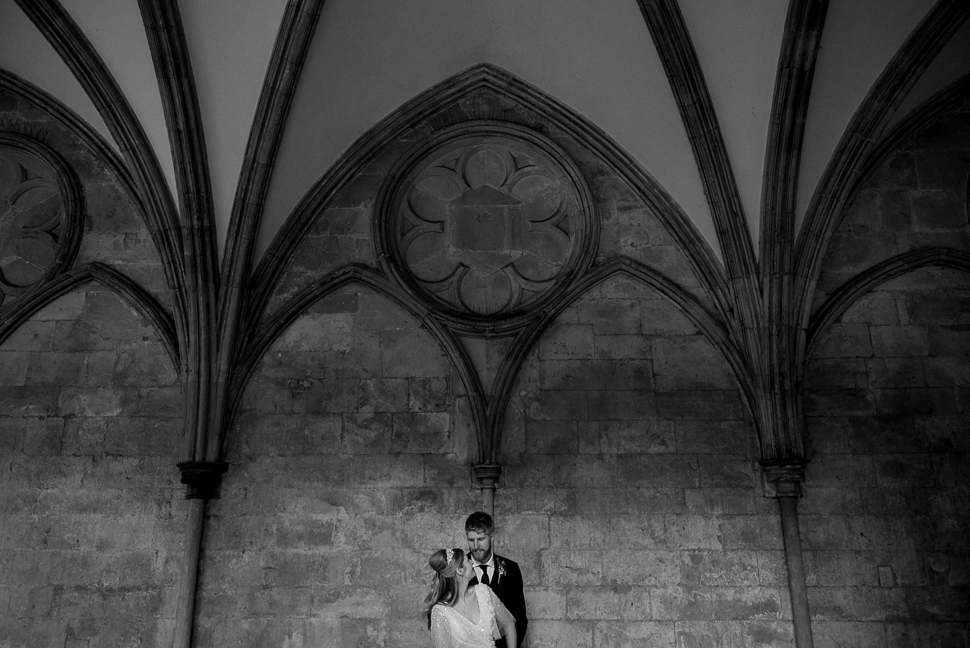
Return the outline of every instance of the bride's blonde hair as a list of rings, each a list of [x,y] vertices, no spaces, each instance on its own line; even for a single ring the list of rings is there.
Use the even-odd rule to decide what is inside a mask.
[[[459,592],[459,584],[456,572],[458,567],[464,563],[465,553],[462,549],[455,548],[453,549],[440,549],[434,552],[429,559],[429,564],[435,573],[430,593],[426,597],[424,614],[430,630],[431,624],[431,610],[437,603],[442,602],[450,606],[457,600]]]

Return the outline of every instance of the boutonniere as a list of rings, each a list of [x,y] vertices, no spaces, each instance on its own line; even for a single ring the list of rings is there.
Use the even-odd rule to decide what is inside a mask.
[[[498,576],[497,580],[506,575],[506,570],[505,566],[504,561],[498,561],[496,566],[497,568]]]

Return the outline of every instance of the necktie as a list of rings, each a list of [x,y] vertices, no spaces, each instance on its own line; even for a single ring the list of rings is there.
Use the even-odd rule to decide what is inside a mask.
[[[481,584],[485,585],[489,585],[490,581],[488,574],[488,566],[483,564],[479,566],[482,570],[482,575]]]

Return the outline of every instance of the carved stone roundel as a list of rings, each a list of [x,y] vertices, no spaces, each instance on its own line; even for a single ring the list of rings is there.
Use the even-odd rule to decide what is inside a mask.
[[[588,214],[579,187],[565,167],[565,156],[509,131],[487,130],[456,135],[421,157],[405,177],[391,211],[391,244],[399,264],[429,299],[459,316],[492,317],[521,313],[552,290],[576,263],[588,225]]]
[[[65,210],[56,174],[46,163],[22,150],[0,146],[0,306],[5,305],[43,280],[58,258],[64,243]]]

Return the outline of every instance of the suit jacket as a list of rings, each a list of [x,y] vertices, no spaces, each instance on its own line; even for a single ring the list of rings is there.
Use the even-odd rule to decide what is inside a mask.
[[[518,643],[520,647],[525,635],[528,623],[525,606],[523,581],[520,569],[517,563],[495,553],[494,558],[495,569],[493,574],[489,574],[489,586],[509,611],[515,617]],[[507,648],[503,638],[496,641],[496,648]],[[478,580],[475,576],[469,586],[478,584]]]

